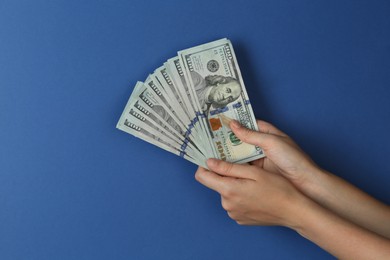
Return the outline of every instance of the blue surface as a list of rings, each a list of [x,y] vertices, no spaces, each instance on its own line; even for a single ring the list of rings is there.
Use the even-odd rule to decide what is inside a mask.
[[[194,181],[196,166],[115,129],[116,123],[136,81],[145,79],[147,75],[179,50],[224,37],[232,39],[256,116],[273,123],[291,135],[320,165],[344,178],[386,203],[390,203],[390,138],[390,1],[221,1],[33,1],[1,0],[0,8],[0,259],[334,259],[329,254],[292,231],[281,227],[243,227],[230,220],[221,207],[218,195]]]

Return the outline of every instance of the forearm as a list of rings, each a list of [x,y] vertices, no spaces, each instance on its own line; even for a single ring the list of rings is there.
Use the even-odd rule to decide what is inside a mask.
[[[390,240],[360,227],[349,222],[316,204],[308,199],[306,199],[300,205],[294,213],[294,220],[288,225],[302,235],[338,258],[343,259],[390,259]]]
[[[318,170],[311,181],[304,186],[303,192],[309,197],[324,207],[330,210],[340,216],[362,227],[377,233],[385,237],[390,238],[390,207],[380,202],[342,179],[334,175],[324,171]]]

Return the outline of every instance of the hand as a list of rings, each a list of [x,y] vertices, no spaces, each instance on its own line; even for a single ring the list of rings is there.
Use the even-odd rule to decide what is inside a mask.
[[[195,177],[200,183],[220,193],[223,208],[227,211],[229,216],[239,224],[246,225],[280,225],[289,226],[293,223],[291,218],[295,216],[294,211],[303,199],[304,196],[287,180],[283,177],[277,174],[272,173],[258,166],[246,164],[234,164],[215,159],[210,159],[206,162],[210,170],[207,170],[201,167],[196,171]]]
[[[243,142],[259,146],[264,150],[266,157],[251,162],[251,164],[270,172],[281,174],[293,183],[298,189],[303,190],[303,186],[315,178],[314,174],[320,169],[299,147],[290,137],[272,125],[264,121],[257,120],[257,122],[260,132],[253,131],[242,126],[236,121],[231,121],[230,126],[235,135]]]
[[[390,243],[388,239],[390,232],[388,223],[390,214],[389,207],[361,191],[352,185],[337,177],[320,169],[287,135],[266,122],[258,121],[260,133],[244,128],[234,121],[229,124],[236,136],[244,142],[262,147],[267,157],[248,164],[234,164],[210,158],[207,162],[210,171],[200,167],[195,175],[196,179],[206,186],[220,193],[222,205],[230,217],[236,220],[238,224],[249,225],[283,225],[291,228],[339,258],[386,259],[390,257]]]

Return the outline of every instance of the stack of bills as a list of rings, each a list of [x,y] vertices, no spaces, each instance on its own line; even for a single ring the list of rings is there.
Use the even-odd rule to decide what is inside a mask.
[[[231,42],[226,38],[177,52],[178,56],[170,59],[148,76],[144,82],[137,82],[117,125],[117,128],[134,136],[186,159],[200,166],[207,168],[205,163],[208,158],[216,158],[236,163],[243,163],[255,160],[264,156],[262,149],[256,146],[244,143],[237,138],[229,127],[229,122],[234,118],[247,128],[258,130],[256,122]]]

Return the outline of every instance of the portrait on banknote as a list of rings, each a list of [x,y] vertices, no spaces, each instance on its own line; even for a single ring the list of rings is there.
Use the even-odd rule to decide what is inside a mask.
[[[241,93],[241,87],[239,82],[234,78],[229,76],[217,75],[209,75],[204,78],[199,74],[194,71],[190,73],[194,84],[194,86],[202,111],[205,115],[207,117],[210,110],[212,108],[216,109],[224,107],[230,103],[233,102],[239,98]]]

